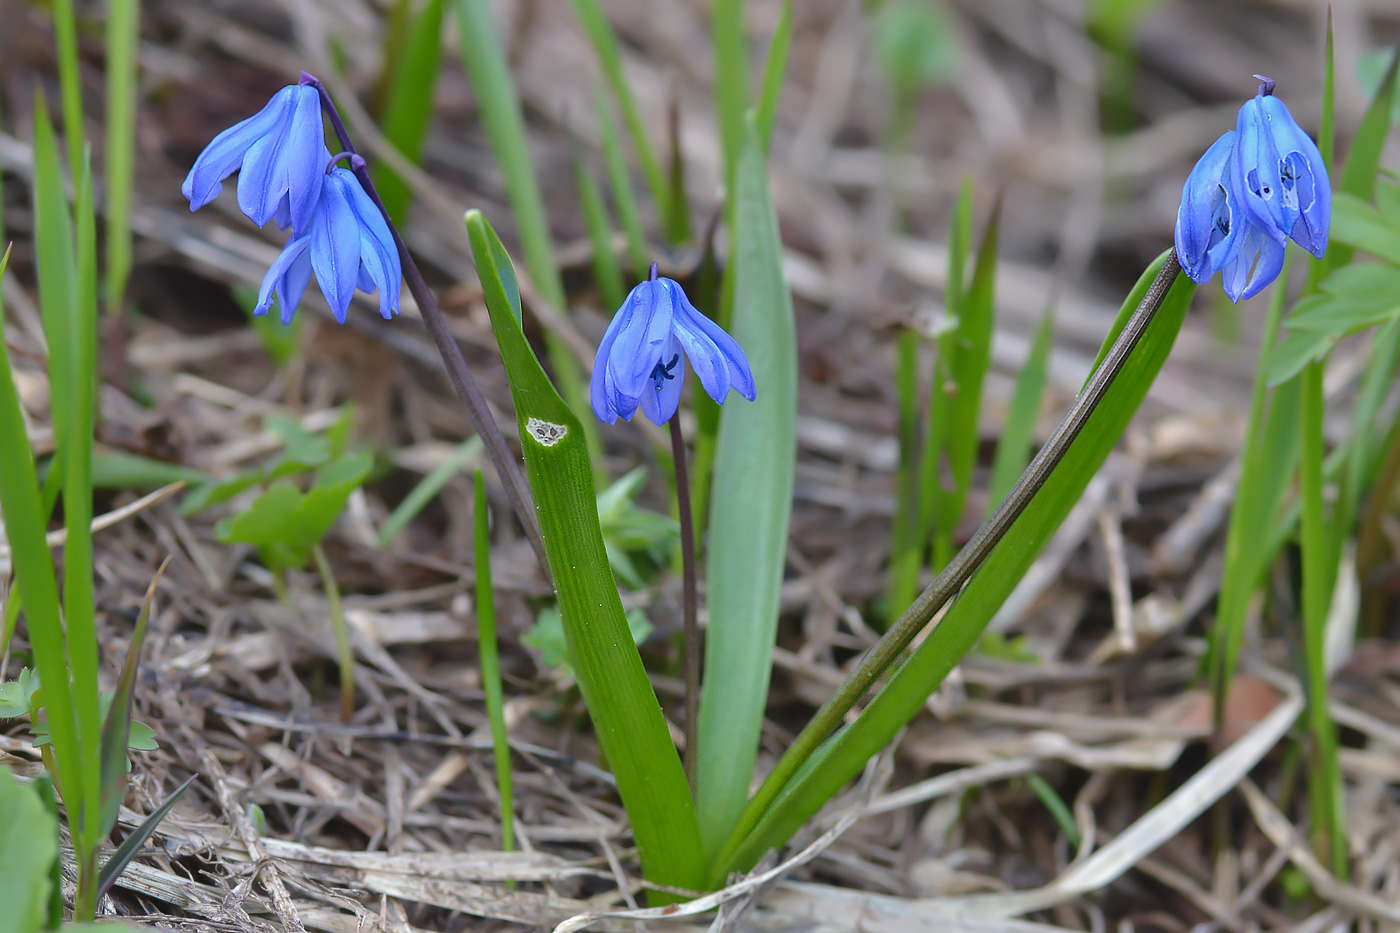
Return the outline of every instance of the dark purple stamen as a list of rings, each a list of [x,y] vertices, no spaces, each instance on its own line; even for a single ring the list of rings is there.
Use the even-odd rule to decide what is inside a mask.
[[[651,377],[654,381],[656,390],[660,391],[665,381],[676,378],[672,371],[677,366],[680,356],[676,353],[669,362],[664,364],[659,361],[654,368]]]

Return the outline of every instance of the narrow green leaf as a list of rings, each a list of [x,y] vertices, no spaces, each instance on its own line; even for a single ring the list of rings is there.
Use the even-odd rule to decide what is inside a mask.
[[[51,867],[58,857],[58,827],[34,789],[19,783],[8,768],[0,768],[0,902],[5,908],[0,914],[0,933],[33,933],[44,928],[51,886]]]
[[[587,447],[578,420],[553,387],[513,315],[504,282],[515,276],[512,267],[496,263],[501,250],[493,230],[477,210],[465,217],[473,254],[510,384],[526,464],[567,635],[570,656],[603,753],[614,774],[633,829],[646,878],[666,884],[697,889],[705,880],[698,826],[681,765],[659,705],[634,645],[608,563],[598,517]]]
[[[1047,378],[1047,366],[1054,333],[1054,314],[1048,312],[1042,321],[1024,364],[1018,374],[1006,417],[994,456],[987,496],[988,515],[1004,497],[1029,462],[1034,442],[1034,430]]]
[[[134,174],[137,51],[141,9],[139,0],[110,0],[107,6],[106,42],[107,101],[104,164],[106,191],[106,279],[105,304],[109,313],[121,311],[132,261],[132,237],[129,217]]]
[[[918,579],[926,548],[926,538],[919,523],[919,437],[918,352],[923,336],[909,328],[896,339],[894,385],[895,383],[898,456],[896,471],[895,510],[891,527],[891,540],[889,582],[885,609],[888,620],[896,619],[911,602],[917,590]]]
[[[745,143],[745,121],[748,108],[749,63],[744,18],[745,0],[715,0],[711,5],[711,35],[715,53],[714,85],[715,109],[719,125],[723,162],[725,189],[727,193],[735,191],[737,169]],[[735,205],[734,198],[726,194],[726,203],[732,213]]]
[[[647,132],[647,128],[625,75],[617,38],[598,0],[571,0],[574,9],[594,49],[608,86],[619,109],[658,211],[671,241],[680,242],[687,237],[688,220],[681,227],[678,222],[677,213],[684,210],[684,203],[675,203]]]
[[[123,668],[106,715],[102,730],[100,748],[101,772],[100,814],[96,832],[101,837],[107,837],[115,825],[127,784],[128,752],[131,736],[131,707],[140,656],[157,587],[170,561],[168,556],[156,572],[149,586],[134,627]]]
[[[527,140],[520,100],[509,71],[502,42],[487,0],[453,0],[461,39],[460,57],[476,91],[480,114],[505,182],[530,276],[541,298],[556,310],[564,311],[568,305]],[[566,343],[548,328],[544,333],[550,360],[571,410],[586,414],[589,408],[581,367]],[[590,421],[580,422],[590,450],[601,451],[595,425]]]
[[[765,63],[757,106],[757,126],[765,153],[769,149],[777,116],[778,106],[785,80],[792,39],[792,0],[784,0]]]
[[[513,799],[511,764],[507,730],[503,710],[504,704],[498,650],[492,582],[487,498],[481,470],[476,470],[474,477],[474,521],[475,585],[481,676],[493,742],[498,794],[500,799],[503,851],[514,851]]]
[[[67,146],[67,159],[69,166],[75,170],[81,161],[85,134],[78,42],[73,0],[53,0],[52,7],[54,19],[63,116],[63,125]]]
[[[191,775],[174,790],[137,828],[127,835],[115,852],[103,863],[98,876],[98,899],[106,894],[121,874],[155,831],[158,826],[199,775]]]
[[[94,488],[133,490],[153,489],[176,482],[199,483],[210,481],[210,475],[201,470],[108,448],[97,445],[93,449],[91,478]]]
[[[604,157],[617,214],[627,239],[631,261],[631,277],[638,280],[645,275],[652,261],[633,191],[632,182],[617,136],[608,102],[599,89],[595,95]]]
[[[767,182],[767,170],[756,128],[751,124],[737,177],[734,264],[736,294],[732,334],[748,355],[758,394],[752,404],[733,395],[722,411],[711,504],[707,591],[710,623],[706,637],[705,684],[699,709],[697,807],[707,854],[714,854],[743,807],[752,776],[768,691],[781,585],[785,567],[796,455],[797,369],[795,325],[790,294],[783,273],[781,240]]]
[[[1042,550],[1123,433],[1168,354],[1183,321],[1195,286],[1179,274],[1136,347],[1072,444],[1003,539],[978,568],[929,635],[892,675],[855,722],[825,743],[768,805],[747,810],[734,844],[712,868],[711,880],[723,879],[730,870],[748,869],[769,849],[781,844],[828,800],[921,709],[928,696],[976,642],[988,622]],[[1140,278],[1134,296],[1141,296],[1161,266],[1165,255]],[[1130,296],[1119,321],[1131,315],[1141,297]]]
[[[480,454],[484,447],[484,443],[479,436],[475,435],[463,442],[449,458],[424,477],[394,510],[386,520],[378,534],[378,543],[385,548],[452,479]]]
[[[415,164],[419,163],[432,116],[436,83],[440,68],[445,0],[427,0],[426,5],[413,21],[405,36],[390,85],[381,122],[384,135],[401,153]],[[374,183],[389,214],[401,225],[405,220],[411,196],[407,183],[385,163],[377,162],[372,169]]]
[[[577,183],[581,208],[592,248],[594,275],[605,312],[610,313],[620,308],[625,294],[621,270],[612,244],[613,232],[601,188],[581,153],[576,151],[575,156]]]

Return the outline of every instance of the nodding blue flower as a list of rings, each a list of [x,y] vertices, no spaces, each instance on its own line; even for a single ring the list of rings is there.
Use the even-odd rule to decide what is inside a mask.
[[[402,278],[399,252],[383,216],[352,171],[336,167],[327,172],[307,233],[292,236],[265,274],[254,314],[267,314],[276,293],[283,323],[289,325],[313,273],[337,320],[343,324],[356,286],[369,294],[379,293],[379,313],[387,320],[398,312]],[[331,162],[330,154],[323,148],[322,167]]]
[[[597,418],[610,425],[620,417],[630,422],[639,406],[651,422],[661,426],[676,414],[685,377],[682,352],[688,357],[707,393],[718,403],[724,403],[731,388],[752,402],[756,394],[752,373],[742,348],[726,333],[691,304],[678,281],[659,276],[653,262],[648,280],[637,285],[629,294],[608,327],[599,346],[591,381],[590,401]]]
[[[1260,76],[1259,94],[1241,108],[1237,128],[1222,135],[1199,160],[1184,184],[1175,233],[1176,253],[1184,271],[1194,282],[1205,283],[1219,270],[1226,293],[1233,301],[1252,297],[1273,281],[1283,268],[1285,241],[1290,237],[1319,258],[1325,253],[1330,219],[1330,182],[1318,149],[1297,124],[1282,103],[1272,96],[1274,81]]]
[[[1256,97],[1242,105],[1237,122],[1238,137],[1234,188],[1244,207],[1254,221],[1272,232],[1279,239],[1290,238],[1319,258],[1324,255],[1328,241],[1331,201],[1330,178],[1318,147],[1293,118],[1287,107],[1274,95],[1275,81],[1257,74],[1260,83]]]
[[[282,230],[291,227],[294,236],[302,236],[311,224],[322,188],[326,164],[321,102],[317,88],[307,85],[292,85],[280,89],[260,112],[221,132],[200,154],[183,182],[182,191],[194,211],[215,199],[222,191],[224,179],[241,168],[237,189],[239,208],[259,227],[274,219]]]

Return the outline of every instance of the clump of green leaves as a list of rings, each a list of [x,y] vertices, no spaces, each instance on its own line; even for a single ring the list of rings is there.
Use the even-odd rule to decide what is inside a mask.
[[[636,506],[635,498],[646,478],[646,468],[638,467],[617,480],[597,496],[598,514],[608,558],[616,575],[625,585],[637,589],[644,588],[659,569],[668,565],[679,545],[680,524],[668,516]]]

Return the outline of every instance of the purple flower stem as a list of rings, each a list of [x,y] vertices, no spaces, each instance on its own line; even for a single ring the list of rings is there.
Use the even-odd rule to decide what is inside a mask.
[[[424,323],[441,356],[449,378],[465,407],[509,496],[513,508],[525,531],[542,569],[549,576],[548,564],[528,485],[523,472],[489,410],[486,400],[468,366],[442,312],[387,210],[371,178],[366,160],[360,156],[336,107],[324,85],[315,76],[302,72],[300,83],[317,89],[326,112],[354,173],[383,216],[400,254],[404,281],[419,306]]]
[[[682,553],[684,645],[684,733],[685,737],[684,768],[693,797],[696,790],[697,761],[698,707],[700,687],[701,642],[698,621],[695,538],[688,480],[686,449],[677,414],[668,420],[674,464]],[[653,276],[657,267],[652,264]]]

